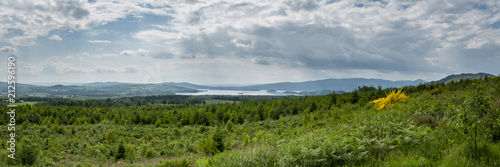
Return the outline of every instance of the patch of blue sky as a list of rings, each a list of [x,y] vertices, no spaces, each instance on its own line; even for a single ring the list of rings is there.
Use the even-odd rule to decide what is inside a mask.
[[[389,3],[388,2],[381,0],[368,0],[371,2],[379,2],[385,5]]]
[[[356,3],[355,2],[354,6],[360,8],[370,6],[372,5],[370,4]],[[380,3],[384,6],[388,4],[389,3],[381,0],[369,0],[369,2],[378,2]]]
[[[328,0],[328,2],[327,0],[325,4],[328,5],[328,4],[332,4],[339,1],[340,0]]]
[[[152,5],[148,3],[144,4],[142,3],[138,3],[138,6],[145,8],[155,9],[168,8],[172,8],[172,6],[166,5],[166,4],[162,6],[152,6]]]
[[[405,10],[411,6],[412,5],[400,5],[398,9],[401,10]]]
[[[8,38],[16,37],[20,36],[24,36],[24,31],[20,29],[15,29],[9,28],[8,27],[7,32],[4,36]]]
[[[491,27],[494,29],[500,29],[500,21],[496,21],[495,23],[491,24]]]
[[[483,10],[487,10],[488,8],[489,7],[485,4],[475,4],[473,7],[473,9]]]

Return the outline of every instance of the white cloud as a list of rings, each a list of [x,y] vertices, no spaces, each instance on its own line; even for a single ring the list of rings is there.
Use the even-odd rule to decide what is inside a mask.
[[[117,68],[109,66],[96,66],[93,68],[89,68],[81,67],[76,64],[74,64],[60,60],[59,57],[53,56],[38,64],[38,65],[31,63],[22,62],[21,65],[25,72],[32,74],[37,74],[41,73],[53,75],[54,74],[61,74],[65,75],[73,73],[136,73],[139,71],[137,67],[132,65],[128,65],[121,68]],[[64,59],[71,60],[83,60],[79,55],[73,56],[68,56]]]
[[[105,40],[89,40],[86,42],[93,43],[109,43],[107,44],[111,43],[111,41]]]
[[[171,4],[174,11],[172,15],[174,19],[166,25],[151,25],[158,29],[142,30],[132,36],[155,46],[165,46],[166,54],[181,57],[221,57],[225,58],[244,57],[257,64],[288,64],[290,68],[298,66],[314,69],[327,69],[332,70],[347,69],[403,71],[442,72],[450,72],[467,64],[456,65],[447,58],[439,58],[439,63],[428,57],[454,57],[447,52],[441,52],[440,49],[451,48],[479,49],[491,44],[500,45],[500,30],[491,28],[491,25],[500,19],[495,13],[500,9],[500,4],[494,0],[478,1],[394,1],[381,2],[344,0],[331,3],[326,1],[304,0],[295,1],[281,0],[277,1],[257,0],[232,1],[215,0],[194,3],[181,1]],[[485,4],[488,9],[477,9],[473,6],[480,3]],[[363,4],[363,7],[356,7],[356,4]],[[444,67],[438,69],[437,65]]]
[[[105,54],[95,55],[93,57],[101,58],[104,57],[114,57],[118,56],[118,55],[110,53],[103,53]]]
[[[121,69],[117,69],[112,67],[108,67],[96,66],[93,70],[93,72],[100,73],[113,73],[121,71],[119,70]]]
[[[77,67],[68,63],[66,63],[62,61],[57,57],[56,56],[52,56],[41,63],[41,70],[43,73],[50,74],[56,74],[75,73],[82,73],[87,72],[89,71],[83,68]]]
[[[60,41],[64,40],[58,35],[56,34],[51,36],[47,39],[55,40]]]
[[[142,49],[139,48],[138,50],[124,50],[121,52],[120,53],[121,55],[128,56],[142,56],[146,57],[149,56],[149,51]]]
[[[47,36],[52,30],[85,30],[130,16],[139,16],[142,14],[167,15],[171,13],[171,9],[167,7],[169,2],[151,0],[138,2],[131,0],[116,1],[108,0],[100,0],[93,3],[84,0],[66,1],[68,0],[50,1],[26,0],[22,1],[12,0],[5,0],[0,2],[0,24],[0,41],[7,41],[14,45],[28,46],[36,44],[35,39],[39,36]],[[8,30],[20,30],[23,35],[11,37],[9,40],[5,35],[9,33]]]
[[[125,73],[135,73],[139,72],[138,68],[136,66],[130,65],[128,65],[124,67]]]
[[[10,46],[4,46],[0,48],[0,51],[6,53],[14,52],[13,53],[17,52],[18,51],[14,48]]]
[[[24,46],[28,46],[36,44],[35,39],[36,41],[36,37],[30,36],[17,36],[19,37],[14,37],[9,39],[9,42],[14,45]]]
[[[135,66],[132,65],[128,65],[122,68],[116,68],[107,66],[103,67],[104,66],[96,66],[92,71],[92,72],[97,73],[135,73],[139,72],[138,68]]]
[[[159,29],[168,30],[170,30],[171,27],[167,25],[163,25],[153,24],[155,25],[150,25]]]

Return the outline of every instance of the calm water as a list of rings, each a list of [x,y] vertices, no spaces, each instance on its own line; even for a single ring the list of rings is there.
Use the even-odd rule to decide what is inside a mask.
[[[265,91],[267,90],[251,91],[246,91],[228,90],[221,90],[203,89],[198,89],[203,92],[191,93],[177,93],[175,94],[182,95],[270,95],[274,96],[287,95],[295,95],[293,94],[285,94],[284,91],[278,91],[274,93],[270,92]]]

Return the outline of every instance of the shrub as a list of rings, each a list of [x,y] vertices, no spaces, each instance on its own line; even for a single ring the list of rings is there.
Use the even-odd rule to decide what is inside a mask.
[[[375,104],[374,107],[379,110],[381,110],[394,106],[399,106],[398,102],[402,102],[406,100],[408,97],[403,91],[402,93],[402,89],[397,90],[399,91],[393,90],[388,95],[387,93],[385,98],[380,98],[376,100],[369,102]]]
[[[205,133],[207,131],[207,127],[203,125],[199,127],[200,134],[201,133]]]
[[[229,120],[226,124],[226,129],[230,132],[234,131],[233,130],[233,128],[234,124],[230,121]]]
[[[146,140],[149,141],[153,140],[154,138],[154,136],[150,133],[146,136]]]
[[[211,155],[215,155],[216,153],[223,152],[225,149],[224,138],[225,140],[226,135],[224,131],[218,128],[216,128],[212,134],[208,135],[207,136],[199,145],[200,150],[206,154]]]
[[[146,151],[144,156],[147,158],[149,158],[156,157],[158,153],[153,149],[152,148],[148,148],[150,149],[146,149],[148,150]]]
[[[214,141],[212,137],[210,136],[206,138],[200,143],[199,144],[199,150],[208,155],[214,155],[219,152]]]
[[[117,131],[114,129],[111,130],[107,133],[105,135],[105,137],[104,137],[107,142],[111,143],[116,141],[117,137]]]
[[[134,162],[134,161],[136,157],[136,150],[137,150],[133,145],[129,145],[125,147],[125,151],[124,158],[128,160],[130,162]]]

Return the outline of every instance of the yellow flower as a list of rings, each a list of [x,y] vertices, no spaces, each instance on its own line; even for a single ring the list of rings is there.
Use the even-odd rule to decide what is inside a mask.
[[[398,91],[394,90],[388,93],[385,98],[380,98],[370,102],[370,103],[374,103],[374,108],[381,110],[394,106],[401,106],[396,102],[404,101],[409,97],[403,93],[401,88]]]

